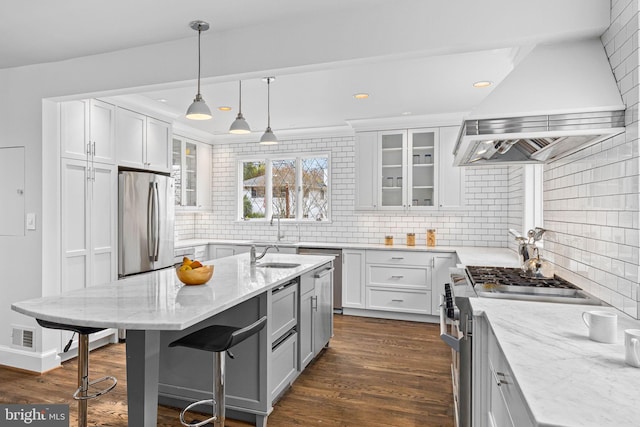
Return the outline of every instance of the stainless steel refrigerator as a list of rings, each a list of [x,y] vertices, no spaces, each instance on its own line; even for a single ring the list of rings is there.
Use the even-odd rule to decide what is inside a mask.
[[[174,179],[168,176],[152,173],[133,171],[119,171],[119,209],[118,226],[119,238],[118,273],[119,277],[165,268],[173,265],[174,253],[174,224],[175,220],[174,205]]]

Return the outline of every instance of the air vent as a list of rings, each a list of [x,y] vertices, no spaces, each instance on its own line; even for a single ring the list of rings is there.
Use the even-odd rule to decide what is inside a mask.
[[[25,349],[31,350],[35,350],[35,346],[34,341],[35,330],[31,328],[22,327],[16,326],[12,326],[12,345],[18,347]]]

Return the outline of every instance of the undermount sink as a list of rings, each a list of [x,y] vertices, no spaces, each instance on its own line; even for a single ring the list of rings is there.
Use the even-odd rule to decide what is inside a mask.
[[[258,267],[265,268],[283,268],[281,269],[294,268],[298,267],[302,264],[292,263],[288,263],[270,262],[266,262],[268,263],[263,263],[255,265]]]
[[[477,295],[481,297],[498,298],[525,300],[547,302],[556,302],[595,305],[601,305],[601,302],[587,293],[579,289],[553,288],[512,285],[482,284],[477,284],[475,288]]]

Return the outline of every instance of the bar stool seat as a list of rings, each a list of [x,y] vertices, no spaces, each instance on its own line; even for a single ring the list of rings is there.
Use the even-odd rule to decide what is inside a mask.
[[[91,381],[88,380],[89,365],[89,335],[104,330],[105,328],[90,327],[64,324],[40,319],[36,319],[37,323],[44,328],[63,330],[78,333],[79,337],[78,358],[78,387],[73,395],[73,399],[78,400],[78,427],[87,427],[87,400],[98,397],[112,390],[117,385],[117,379],[112,376],[107,376]],[[105,381],[112,382],[109,386],[92,394],[88,394],[89,387]]]
[[[214,353],[214,399],[203,400],[192,403],[182,410],[180,414],[180,420],[183,425],[197,427],[213,422],[216,427],[224,427],[225,413],[225,393],[224,389],[225,377],[224,355],[231,348],[263,329],[267,320],[266,315],[255,322],[245,327],[239,327],[223,325],[212,325],[196,331],[170,343],[168,347],[175,347],[180,346]],[[196,406],[208,404],[213,406],[213,417],[200,422],[187,423],[184,418],[186,413]]]

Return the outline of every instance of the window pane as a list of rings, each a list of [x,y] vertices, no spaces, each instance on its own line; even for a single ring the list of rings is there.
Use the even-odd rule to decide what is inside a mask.
[[[273,214],[282,218],[295,218],[296,214],[296,172],[295,159],[290,159],[286,160],[274,160],[272,163],[272,202]]]
[[[253,161],[249,162],[243,162],[243,218],[264,218],[266,209],[265,198],[265,175],[266,165],[264,161]]]
[[[328,219],[328,172],[328,157],[319,157],[317,158],[305,158],[301,160],[303,200],[302,201],[303,218],[307,219],[322,220]]]

